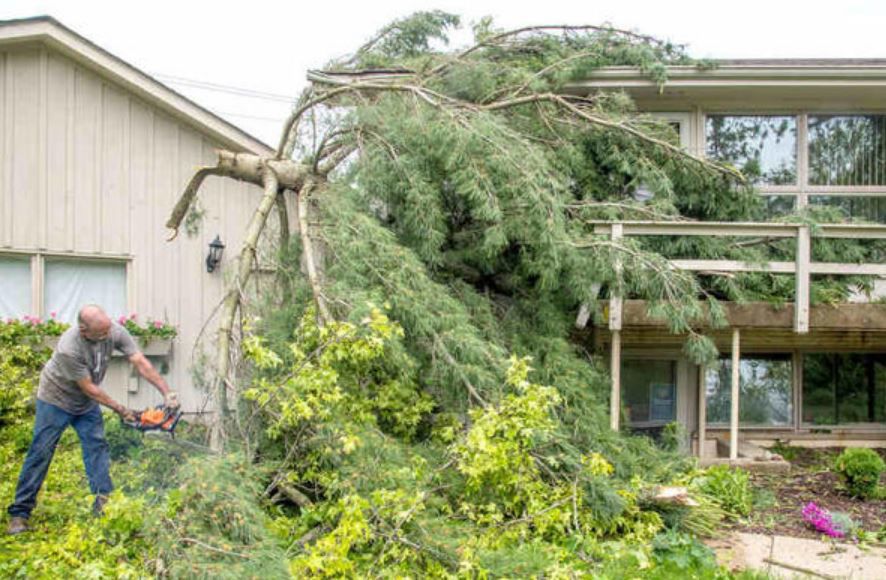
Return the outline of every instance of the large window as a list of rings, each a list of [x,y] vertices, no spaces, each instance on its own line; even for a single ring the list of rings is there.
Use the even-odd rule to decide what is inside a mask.
[[[766,355],[750,355],[741,359],[739,373],[739,423],[743,426],[787,426],[793,423],[792,414],[793,410],[792,367],[791,356],[787,354],[768,354]],[[715,425],[725,425],[730,423],[732,361],[728,358],[722,358],[706,369],[705,384],[708,423]]]
[[[809,185],[828,186],[886,186],[886,115],[808,115]]]
[[[662,425],[676,419],[676,362],[671,360],[635,360],[625,359],[622,364],[622,404],[627,414],[629,423],[634,426]]]
[[[886,114],[803,114],[792,115],[711,114],[706,117],[705,151],[708,157],[733,165],[744,172],[762,194],[770,197],[769,214],[773,219],[805,204],[835,206],[846,219],[886,223]],[[790,203],[790,198],[796,198],[798,203]]]
[[[796,117],[790,116],[739,115],[709,115],[706,122],[706,153],[708,157],[737,167],[756,184],[779,185],[792,185],[797,183],[797,128]]]
[[[857,423],[886,423],[886,354],[833,353],[804,354],[803,375],[803,422],[812,425],[835,425]]]
[[[36,256],[0,256],[0,316],[18,318],[27,314],[48,316],[54,312],[59,320],[70,323],[74,322],[80,306],[90,303],[100,304],[112,317],[127,313],[126,262],[122,260],[58,258],[40,255]],[[32,280],[37,283],[36,293],[32,285]]]

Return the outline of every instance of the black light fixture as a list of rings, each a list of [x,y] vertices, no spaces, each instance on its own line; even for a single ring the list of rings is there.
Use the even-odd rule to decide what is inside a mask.
[[[207,272],[211,273],[214,271],[220,262],[225,246],[217,234],[215,238],[209,245],[209,252],[206,259],[206,264]]]

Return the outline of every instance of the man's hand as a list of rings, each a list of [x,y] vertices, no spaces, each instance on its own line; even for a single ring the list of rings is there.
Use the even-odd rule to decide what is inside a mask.
[[[177,393],[173,391],[168,391],[164,397],[164,406],[170,409],[177,409],[180,405]]]
[[[135,422],[137,419],[137,414],[134,410],[121,406],[117,411],[119,415],[124,421],[129,422]]]

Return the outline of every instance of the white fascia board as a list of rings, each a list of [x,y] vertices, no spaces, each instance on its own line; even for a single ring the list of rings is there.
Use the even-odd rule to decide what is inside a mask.
[[[275,151],[266,144],[181,95],[155,79],[49,18],[40,18],[0,22],[0,47],[31,42],[41,43],[116,83],[145,101],[161,109],[178,119],[194,127],[228,147],[261,155],[271,155]]]
[[[694,66],[668,66],[666,88],[678,88],[724,86],[886,86],[886,64],[813,65],[721,65],[714,68],[701,68]],[[634,67],[607,67],[593,72],[588,79],[569,84],[569,88],[655,87],[657,83]]]

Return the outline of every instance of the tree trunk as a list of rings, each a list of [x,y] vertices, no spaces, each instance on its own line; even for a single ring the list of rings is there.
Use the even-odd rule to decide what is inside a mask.
[[[227,393],[229,382],[231,347],[233,326],[240,303],[241,289],[245,287],[251,275],[256,254],[257,243],[268,216],[277,199],[280,183],[274,170],[269,164],[261,171],[264,194],[258,207],[251,218],[240,255],[237,273],[224,300],[218,334],[217,367],[215,390],[215,415],[210,436],[210,447],[214,450],[219,450],[224,446],[225,434],[225,420],[228,412]]]

